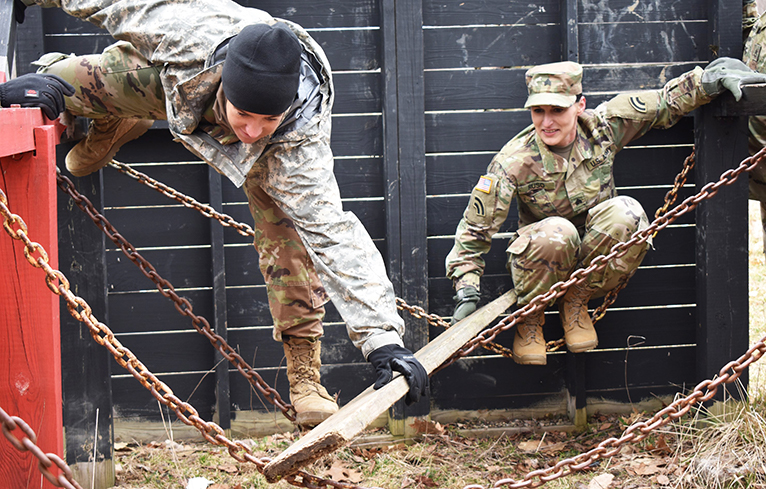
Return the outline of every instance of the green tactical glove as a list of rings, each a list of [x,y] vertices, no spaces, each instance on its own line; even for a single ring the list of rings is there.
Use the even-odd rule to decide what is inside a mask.
[[[702,88],[710,95],[718,95],[728,90],[732,93],[737,101],[741,100],[742,92],[740,86],[747,84],[766,83],[766,75],[752,70],[740,60],[726,57],[721,57],[711,62],[705,69],[701,78]]]
[[[456,306],[452,317],[451,324],[453,325],[468,316],[476,310],[480,297],[479,291],[475,287],[467,286],[458,290],[456,295],[452,299],[456,301]]]

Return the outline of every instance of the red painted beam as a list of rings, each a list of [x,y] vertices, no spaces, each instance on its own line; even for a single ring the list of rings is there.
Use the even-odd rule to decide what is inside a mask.
[[[24,243],[13,238],[0,226],[0,405],[9,415],[23,418],[37,434],[37,445],[45,452],[63,456],[63,438],[59,298],[47,288],[44,270],[31,266],[24,254]],[[49,264],[58,269],[55,167],[56,163],[55,147],[60,138],[60,126],[44,119],[39,109],[0,109],[0,129],[2,136],[2,156],[0,160],[0,186],[8,200],[7,206],[11,212],[21,217],[28,228],[28,237],[46,250]],[[43,477],[37,468],[38,460],[29,452],[20,453],[9,443],[0,443],[0,486],[18,488],[50,488],[55,487]],[[21,430],[12,433],[21,439]]]

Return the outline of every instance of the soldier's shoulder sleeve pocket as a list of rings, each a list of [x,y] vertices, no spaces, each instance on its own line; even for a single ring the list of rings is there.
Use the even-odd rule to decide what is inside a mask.
[[[618,95],[610,100],[606,103],[605,114],[607,118],[619,118],[635,120],[653,120],[657,113],[659,101],[656,91],[646,91],[644,92],[627,93]]]
[[[473,223],[487,225],[492,222],[493,214],[496,206],[498,185],[499,181],[498,177],[491,175],[482,175],[471,193],[469,204],[465,215],[466,219]]]

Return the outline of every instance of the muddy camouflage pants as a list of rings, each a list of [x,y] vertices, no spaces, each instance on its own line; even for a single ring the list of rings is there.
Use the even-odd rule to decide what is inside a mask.
[[[535,296],[545,293],[557,282],[567,280],[572,272],[578,268],[589,266],[592,260],[600,255],[607,255],[615,244],[629,240],[633,233],[647,228],[649,223],[643,208],[635,199],[625,196],[619,196],[598,204],[588,212],[583,235],[568,219],[560,217],[550,217],[523,227],[517,231],[518,237],[509,245],[507,267],[512,276],[519,305],[528,304]],[[624,256],[610,262],[604,269],[590,274],[585,283],[598,291],[593,296],[603,295],[634,274],[642,261],[648,248],[647,244],[633,246]]]
[[[260,269],[265,279],[270,309],[274,320],[274,338],[281,342],[282,333],[300,337],[321,336],[323,332],[322,322],[328,298],[306,249],[297,232],[293,223],[257,183],[249,180],[245,186],[249,207],[254,219],[254,245],[259,255]],[[64,55],[59,53],[48,53],[37,62],[40,71],[59,75],[75,87],[77,93],[67,99],[67,110],[71,115],[93,118],[112,116],[158,120],[166,120],[164,91],[160,82],[158,67],[152,65],[127,42],[118,42],[105,49],[102,54],[81,56]]]

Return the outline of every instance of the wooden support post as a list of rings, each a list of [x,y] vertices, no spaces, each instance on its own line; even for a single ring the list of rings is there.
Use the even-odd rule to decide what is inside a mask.
[[[381,7],[381,28],[383,33],[384,107],[385,169],[387,185],[396,182],[396,187],[387,187],[387,209],[396,211],[388,216],[389,274],[398,282],[395,286],[400,297],[409,304],[417,305],[428,311],[428,281],[427,258],[428,248],[424,223],[426,214],[424,87],[423,35],[422,28],[422,5],[418,2],[399,2],[384,0]],[[389,428],[393,434],[409,438],[407,418],[430,415],[430,394],[414,405],[406,406],[401,402],[395,405],[389,413]],[[429,342],[428,325],[409,316],[405,316],[404,345],[414,352]]]
[[[696,209],[697,291],[697,380],[713,378],[723,366],[746,351],[749,343],[748,276],[748,174],[743,174],[733,185],[722,187],[715,197],[700,204]],[[723,172],[738,165],[748,154],[747,149],[745,118],[729,117],[725,118],[713,116],[717,100],[711,104],[700,108],[696,119],[695,142],[696,151],[695,180],[699,188],[710,181],[717,181]],[[733,397],[740,398],[737,388],[727,390]],[[724,400],[723,389],[719,389],[716,400]],[[747,386],[747,370],[739,378]],[[729,93],[721,97],[732,97]]]
[[[586,372],[584,356],[567,351],[566,356],[567,371],[566,375],[567,397],[567,412],[571,421],[579,431],[587,428],[587,403],[585,389],[585,382]],[[562,48],[562,59],[579,63],[579,51],[578,0],[561,0],[561,26]]]
[[[2,229],[0,239],[0,263],[4,264],[0,278],[0,383],[0,405],[10,415],[24,419],[37,435],[37,444],[43,452],[61,455],[63,451],[61,365],[59,327],[59,297],[48,289],[43,271],[30,265],[24,255],[24,243],[12,238]],[[0,109],[0,130],[4,141],[0,150],[0,185],[8,200],[7,207],[26,222],[28,237],[46,250],[50,266],[58,269],[56,214],[55,149],[60,133],[59,128],[45,119],[39,109]],[[4,488],[54,488],[37,470],[38,460],[29,452],[19,452],[9,443],[0,443],[0,479]]]
[[[67,361],[67,368],[63,368],[63,415],[65,430],[65,460],[72,469],[75,479],[88,488],[93,481],[96,488],[112,487],[115,481],[113,448],[114,444],[111,379],[112,356],[106,348],[94,341],[87,326],[73,317],[68,311],[66,301],[60,300],[62,357]],[[68,279],[73,292],[86,301],[98,319],[108,324],[105,236],[88,215],[80,210],[66,193],[58,191],[58,231],[60,239],[59,256],[60,269]],[[97,211],[103,213],[103,179],[100,171],[84,177],[74,178],[65,169],[64,158],[73,143],[58,145],[58,156],[62,175],[68,176],[76,189],[93,204]]]
[[[213,276],[214,315],[213,328],[216,334],[226,341],[228,340],[227,327],[226,279],[224,253],[224,238],[223,225],[211,218],[211,245]],[[216,350],[214,357],[215,361],[216,383],[216,422],[221,428],[230,432],[231,426],[231,413],[229,367],[229,362]],[[209,187],[209,204],[217,210],[222,211],[222,188],[221,175],[210,165],[208,169]]]
[[[567,375],[566,381],[568,394],[567,401],[567,414],[577,430],[585,430],[587,427],[587,403],[585,387],[585,376],[586,370],[583,355],[578,354],[567,351],[566,355]]]
[[[561,23],[562,45],[562,59],[568,61],[579,62],[579,33],[577,12],[578,0],[561,0]]]
[[[709,379],[716,375],[724,365],[747,350],[749,342],[748,269],[748,175],[742,175],[735,184],[722,188],[714,198],[703,202],[696,208],[697,292],[697,380]],[[695,124],[695,143],[697,163],[695,167],[695,181],[699,187],[710,181],[716,181],[724,171],[737,165],[747,156],[746,119],[742,117],[717,117],[721,105],[730,105],[733,100],[731,94],[725,93],[712,103],[697,109]],[[712,59],[719,56],[741,57],[742,50],[741,27],[741,2],[736,9],[734,0],[708,0],[709,42]],[[740,378],[746,387],[748,379],[746,370]],[[735,388],[727,391],[739,399],[739,391]],[[724,400],[723,389],[719,389],[716,400]],[[744,109],[748,103],[741,103]]]
[[[267,480],[272,483],[283,477],[294,473],[307,464],[345,445],[361,432],[382,413],[408,392],[409,387],[405,379],[397,373],[394,379],[379,390],[375,390],[370,386],[358,396],[266,465],[263,473]],[[516,302],[516,294],[511,290],[442,333],[436,338],[415,354],[429,374],[446,361],[450,356],[484,329],[493,320]]]

